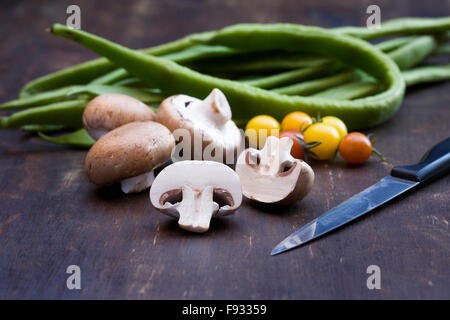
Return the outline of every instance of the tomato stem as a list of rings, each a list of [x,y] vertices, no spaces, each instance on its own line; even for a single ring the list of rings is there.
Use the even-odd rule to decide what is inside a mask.
[[[297,135],[296,138],[297,142],[299,143],[304,152],[305,161],[308,161],[308,155],[312,155],[313,157],[317,157],[317,155],[312,151],[310,149],[315,147],[321,144],[323,142],[321,141],[315,141],[307,143],[305,141],[300,135]]]
[[[316,117],[313,117],[312,120],[313,120],[313,124],[322,122],[322,118],[320,112],[318,112]]]
[[[386,159],[381,152],[380,153],[377,149],[373,148],[372,149],[372,153],[379,157],[381,161],[386,161]]]

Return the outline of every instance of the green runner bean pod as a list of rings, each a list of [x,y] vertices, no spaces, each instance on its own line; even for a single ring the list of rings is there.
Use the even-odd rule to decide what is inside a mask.
[[[66,128],[62,125],[25,125],[21,127],[22,130],[30,132],[48,132],[59,131],[64,129]]]
[[[315,76],[319,76],[325,72],[330,66],[329,62],[324,64],[312,67],[304,68],[288,71],[281,73],[257,79],[251,80],[246,80],[241,82],[255,87],[267,89],[274,88],[294,82],[303,80],[311,78]]]
[[[374,93],[379,90],[379,86],[375,83],[361,82],[354,82],[345,84],[335,87],[329,89],[318,93],[312,96],[317,97],[340,100],[350,100],[359,98],[367,96]]]
[[[69,86],[36,94],[19,99],[12,100],[0,105],[0,109],[26,108],[36,106],[49,104],[55,102],[66,100],[73,99],[66,94],[71,90],[77,87],[75,86]]]
[[[79,84],[86,84],[94,79],[103,75],[116,69],[117,67],[105,58],[99,58],[76,65],[38,78],[30,82],[23,87],[18,97],[25,97],[39,92],[52,90],[70,85]],[[192,34],[190,35],[175,41],[150,48],[143,49],[142,51],[147,54],[158,55],[170,54],[187,48],[193,45],[193,39],[200,39],[203,37],[209,37],[212,32],[202,32],[204,33]]]
[[[375,45],[376,47],[384,52],[389,52],[393,50],[397,49],[407,44],[413,40],[416,39],[416,36],[407,36],[409,37],[404,37],[396,38],[378,43]]]
[[[180,51],[167,54],[160,56],[165,58],[181,64],[185,64],[192,61],[215,57],[220,57],[234,55],[240,52],[226,47],[220,46],[215,46],[195,45]],[[125,69],[121,68],[113,71],[91,81],[91,84],[110,84],[126,78],[130,76],[130,75]]]
[[[28,83],[21,91],[20,97],[24,97],[36,93],[75,84],[84,84],[106,73],[116,69],[106,58],[100,58],[70,67],[48,75],[40,77]],[[443,18],[405,18],[392,20],[384,22],[380,29],[368,29],[365,27],[344,27],[331,29],[335,32],[349,35],[365,39],[374,39],[379,37],[403,34],[430,34],[450,30],[450,17]],[[206,38],[214,34],[214,31],[210,31],[187,36],[178,40],[151,48],[144,49],[143,51],[156,56],[173,53],[191,47],[194,41],[200,38]]]
[[[434,37],[430,36],[422,36],[415,39],[403,46],[389,53],[389,56],[394,60],[401,70],[409,69],[417,64],[429,55],[434,52],[437,47],[437,42]]]
[[[317,92],[325,90],[338,85],[344,84],[352,80],[353,76],[352,70],[347,72],[343,72],[330,76],[318,79],[311,80],[279,88],[273,89],[272,91],[280,94],[291,95],[301,95],[305,96],[313,94]]]
[[[383,92],[371,97],[349,101],[345,100],[339,101],[321,98],[286,96],[240,83],[210,76],[199,73],[170,61],[132,50],[83,31],[70,29],[62,25],[57,24],[52,27],[52,33],[71,39],[107,58],[114,63],[154,87],[161,89],[165,95],[183,93],[198,97],[204,97],[214,88],[220,88],[229,100],[233,110],[233,116],[237,119],[248,119],[257,114],[268,113],[280,118],[290,111],[302,110],[310,114],[334,115],[340,117],[352,129],[369,127],[384,121],[393,115],[400,105],[404,94],[405,84],[397,65],[383,53],[366,42],[317,27],[311,27],[284,25],[239,25],[222,29],[205,37],[195,39],[200,44],[221,45],[236,49],[267,50],[294,48],[299,51],[305,51],[321,55],[331,54],[343,62],[361,69],[375,77],[386,88]]]
[[[354,27],[341,27],[332,29],[336,32],[368,40],[386,36],[399,35],[424,34],[429,34],[443,32],[447,32],[450,28],[450,17],[445,17],[441,18],[401,18],[389,20],[381,24],[380,28]]]
[[[82,128],[74,132],[54,137],[46,135],[41,132],[38,132],[39,136],[46,141],[53,143],[66,145],[84,148],[90,148],[96,141],[90,137],[86,130]]]
[[[439,65],[419,67],[414,69],[403,71],[402,74],[408,87],[414,85],[421,83],[434,82],[446,80],[450,80],[450,63],[445,65]]]
[[[70,101],[58,102],[44,106],[32,108],[21,111],[0,119],[0,127],[8,128],[17,127],[21,127],[27,125],[61,125],[77,129],[82,127],[82,114],[87,103],[87,100],[74,100]]]

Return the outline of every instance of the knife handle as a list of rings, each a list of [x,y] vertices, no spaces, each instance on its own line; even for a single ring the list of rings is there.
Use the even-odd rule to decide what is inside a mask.
[[[440,176],[444,175],[450,171],[450,137],[449,137],[431,148],[422,158],[419,163],[412,165],[394,167],[391,172],[392,176],[400,178],[423,183],[428,182]]]

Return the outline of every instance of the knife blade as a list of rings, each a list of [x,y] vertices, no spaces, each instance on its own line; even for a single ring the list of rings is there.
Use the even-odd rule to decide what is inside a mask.
[[[433,180],[450,172],[450,137],[431,148],[422,158],[419,163],[414,165],[395,167],[391,170],[391,175],[383,178],[377,183],[321,215],[293,233],[281,242],[271,251],[271,255],[275,255],[302,245],[328,233],[367,213],[419,185],[431,182]]]

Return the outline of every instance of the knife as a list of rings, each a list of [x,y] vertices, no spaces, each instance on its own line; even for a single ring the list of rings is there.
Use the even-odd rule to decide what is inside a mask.
[[[367,213],[417,186],[431,182],[433,180],[446,174],[450,171],[450,137],[431,148],[422,158],[419,163],[413,165],[394,167],[390,175],[383,178],[377,183],[352,197],[313,220],[287,237],[272,250],[271,255],[275,255],[302,245],[327,233]]]

